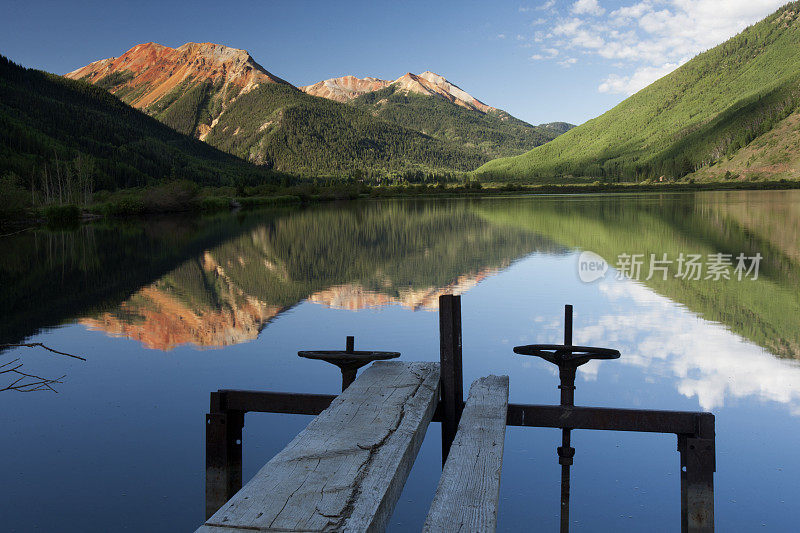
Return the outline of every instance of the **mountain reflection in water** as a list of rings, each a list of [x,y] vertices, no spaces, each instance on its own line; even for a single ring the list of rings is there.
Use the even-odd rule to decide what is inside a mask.
[[[800,191],[723,193],[527,197],[472,200],[373,201],[216,215],[101,221],[64,232],[39,228],[1,239],[0,264],[0,344],[28,340],[87,357],[85,362],[20,348],[0,352],[0,364],[19,358],[29,373],[49,377],[66,376],[57,393],[4,394],[0,464],[13,488],[1,509],[7,529],[63,530],[64,517],[85,503],[87,491],[98,497],[91,524],[125,523],[139,530],[153,530],[153,515],[165,531],[190,530],[203,520],[203,421],[209,391],[226,388],[332,393],[339,390],[340,376],[333,366],[296,357],[297,349],[341,346],[344,335],[356,335],[358,346],[402,352],[404,360],[437,360],[437,295],[463,291],[464,383],[488,374],[509,374],[513,402],[541,404],[557,400],[552,364],[513,355],[513,345],[562,341],[562,305],[575,304],[575,342],[620,349],[620,360],[581,366],[576,400],[583,405],[715,412],[717,437],[716,526],[723,531],[794,530],[798,513],[784,502],[800,472],[796,451],[800,406]],[[635,524],[658,531],[674,525],[680,506],[674,436],[578,431],[574,436],[580,456],[572,497],[578,527],[626,531]],[[548,529],[556,529],[558,465],[551,458],[557,438],[550,430],[508,432],[501,489],[501,530],[525,530],[533,515]],[[688,281],[673,277],[636,281],[617,278],[613,268],[594,283],[581,283],[576,266],[581,251],[598,253],[613,267],[619,254],[763,254],[758,281]],[[441,456],[436,432],[429,432],[392,521],[392,532],[421,528],[430,502],[416,495],[435,492]],[[249,477],[308,423],[307,417],[248,415],[244,474]]]
[[[566,249],[528,231],[496,228],[458,203],[448,207],[397,203],[388,205],[372,205],[364,209],[329,209],[293,212],[256,226],[191,258],[110,309],[79,320],[89,328],[141,341],[148,348],[167,350],[186,343],[201,347],[222,347],[255,339],[273,317],[305,300],[336,308],[354,310],[394,305],[414,310],[436,310],[439,294],[462,293],[513,262],[534,252],[565,253]]]
[[[625,304],[575,333],[583,342],[617,346],[624,351],[623,364],[648,365],[678,379],[681,395],[696,396],[705,410],[721,405],[725,396],[756,396],[797,406],[799,397],[794,385],[800,378],[797,364],[775,358],[800,360],[800,191],[762,192],[584,197],[516,198],[436,202],[419,201],[369,202],[300,210],[282,210],[204,218],[171,218],[86,226],[71,232],[32,231],[6,240],[16,254],[3,255],[0,302],[9,313],[0,323],[3,342],[17,342],[45,328],[75,321],[110,335],[135,339],[150,349],[169,350],[184,344],[213,349],[254,340],[271,321],[303,301],[349,311],[397,305],[410,310],[435,310],[439,294],[460,294],[533,254],[564,257],[586,249],[601,255],[613,266],[620,253],[763,254],[758,281],[687,281],[673,277],[637,282],[612,279],[613,271],[598,285],[606,300]]]

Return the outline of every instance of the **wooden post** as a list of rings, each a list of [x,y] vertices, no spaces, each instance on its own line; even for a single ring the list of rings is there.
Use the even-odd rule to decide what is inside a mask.
[[[448,295],[441,295],[439,301],[441,388],[441,402],[443,415],[442,426],[442,461],[444,465],[456,433],[463,405],[462,343],[460,296]]]
[[[714,493],[713,478],[715,470],[715,449],[714,416],[708,413],[699,417],[697,435],[678,435],[678,447],[681,459],[681,532],[686,533],[710,533],[714,531]]]
[[[236,493],[242,487],[242,430],[244,423],[244,411],[228,410],[225,406],[225,393],[215,392],[211,394],[211,404],[210,413],[206,415],[206,518],[210,517]]]

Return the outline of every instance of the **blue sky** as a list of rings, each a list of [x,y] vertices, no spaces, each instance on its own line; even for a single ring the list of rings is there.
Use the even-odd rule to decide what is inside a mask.
[[[117,56],[138,43],[152,41],[174,47],[189,41],[214,42],[248,50],[259,63],[275,74],[299,86],[346,74],[394,79],[407,72],[435,71],[481,100],[534,124],[560,120],[579,123],[598,115],[705,49],[716,45],[777,9],[783,0],[537,0],[530,2],[333,2],[291,1],[253,2],[49,2],[32,0],[6,3],[0,23],[0,52],[20,64],[62,74],[98,59]]]

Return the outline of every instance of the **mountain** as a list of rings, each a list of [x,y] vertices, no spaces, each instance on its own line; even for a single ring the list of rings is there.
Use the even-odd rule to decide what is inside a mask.
[[[311,85],[298,87],[304,92],[313,96],[325,98],[339,102],[346,102],[361,95],[387,87],[390,83],[389,81],[371,77],[359,78],[350,75],[341,77],[324,80]]]
[[[345,102],[369,112],[373,116],[388,122],[429,135],[437,139],[473,150],[492,158],[520,154],[532,147],[548,142],[563,132],[562,127],[534,126],[513,117],[504,111],[491,107],[472,96],[440,75],[427,71],[419,75],[408,73],[392,81],[372,77],[362,78],[347,76],[325,80],[309,86],[299,87],[306,93],[340,102]]]
[[[298,89],[264,69],[245,51],[211,43],[188,43],[177,48],[148,43],[137,45],[120,56],[97,61],[67,74],[67,78],[83,80],[105,88],[126,102],[184,134],[192,135],[222,150],[268,168],[303,174],[368,175],[417,170],[444,172],[471,170],[494,157],[518,154],[554,138],[558,132],[529,125],[487,105],[431,71],[418,75],[409,73],[393,81],[345,76]],[[360,102],[359,98],[377,94],[392,89],[399,96],[378,104]]]
[[[697,56],[679,68],[627,99],[606,113],[569,131],[552,142],[519,156],[491,161],[477,170],[477,175],[488,178],[537,181],[551,181],[570,176],[583,176],[613,180],[634,180],[684,177],[688,175],[702,179],[722,177],[745,179],[796,177],[800,162],[800,152],[795,148],[800,140],[800,133],[790,125],[796,120],[800,98],[800,2],[793,2],[722,44]],[[784,132],[786,142],[766,146],[765,135],[777,128]],[[750,158],[757,153],[758,164],[755,169]],[[746,158],[736,156],[748,153]]]
[[[324,80],[312,85],[299,87],[303,91],[309,94],[342,102],[346,102],[365,94],[381,90],[390,86],[394,86],[405,94],[413,93],[428,96],[437,96],[463,108],[475,110],[484,113],[494,109],[473,97],[443,77],[430,71],[426,71],[419,75],[407,73],[393,81],[370,77],[362,78],[351,76],[346,76]]]
[[[181,134],[122,102],[101,88],[32,69],[24,69],[0,55],[0,177],[10,172],[25,190],[48,188],[54,190],[57,180],[59,194],[71,194],[76,189],[85,189],[89,180],[95,189],[112,189],[139,186],[172,177],[189,179],[202,184],[217,185],[247,182],[262,182],[274,177],[273,173],[240,160],[197,140]]]
[[[177,48],[172,48],[151,42],[135,46],[120,56],[97,61],[66,74],[67,78],[87,81],[110,91],[124,101],[156,118],[179,132],[204,139],[220,115],[237,97],[262,85],[287,83],[266,70],[253,60],[246,51],[210,43],[187,43]]]
[[[488,160],[488,156],[476,150],[440,141],[425,134],[379,120],[363,110],[306,94],[265,70],[244,51],[210,43],[188,43],[175,49],[153,43],[134,46],[118,58],[101,60],[66,74],[67,78],[84,80],[109,90],[118,97],[180,132],[194,136],[226,152],[264,167],[300,174],[350,174],[423,169],[434,171],[469,170]]]
[[[537,127],[549,130],[559,135],[565,133],[571,129],[577,127],[573,124],[565,122],[552,122],[538,125]]]

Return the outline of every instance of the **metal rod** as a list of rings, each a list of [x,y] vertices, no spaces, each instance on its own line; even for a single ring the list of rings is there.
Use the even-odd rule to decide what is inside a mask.
[[[569,346],[573,345],[572,344],[573,314],[573,306],[569,304],[565,306],[565,320],[564,341],[564,345]]]
[[[570,465],[561,465],[561,506],[560,529],[561,533],[569,533],[569,523],[570,483]],[[569,446],[568,436],[566,445]],[[564,431],[568,434],[568,429]]]
[[[570,468],[573,461],[574,450],[571,446],[571,430],[564,428],[562,432],[562,445],[557,450],[561,467],[561,510],[560,529],[561,533],[569,533],[570,495]],[[560,366],[560,375],[561,406],[574,406],[574,384],[576,369]],[[564,346],[572,346],[573,320],[573,306],[568,304],[565,308]]]

